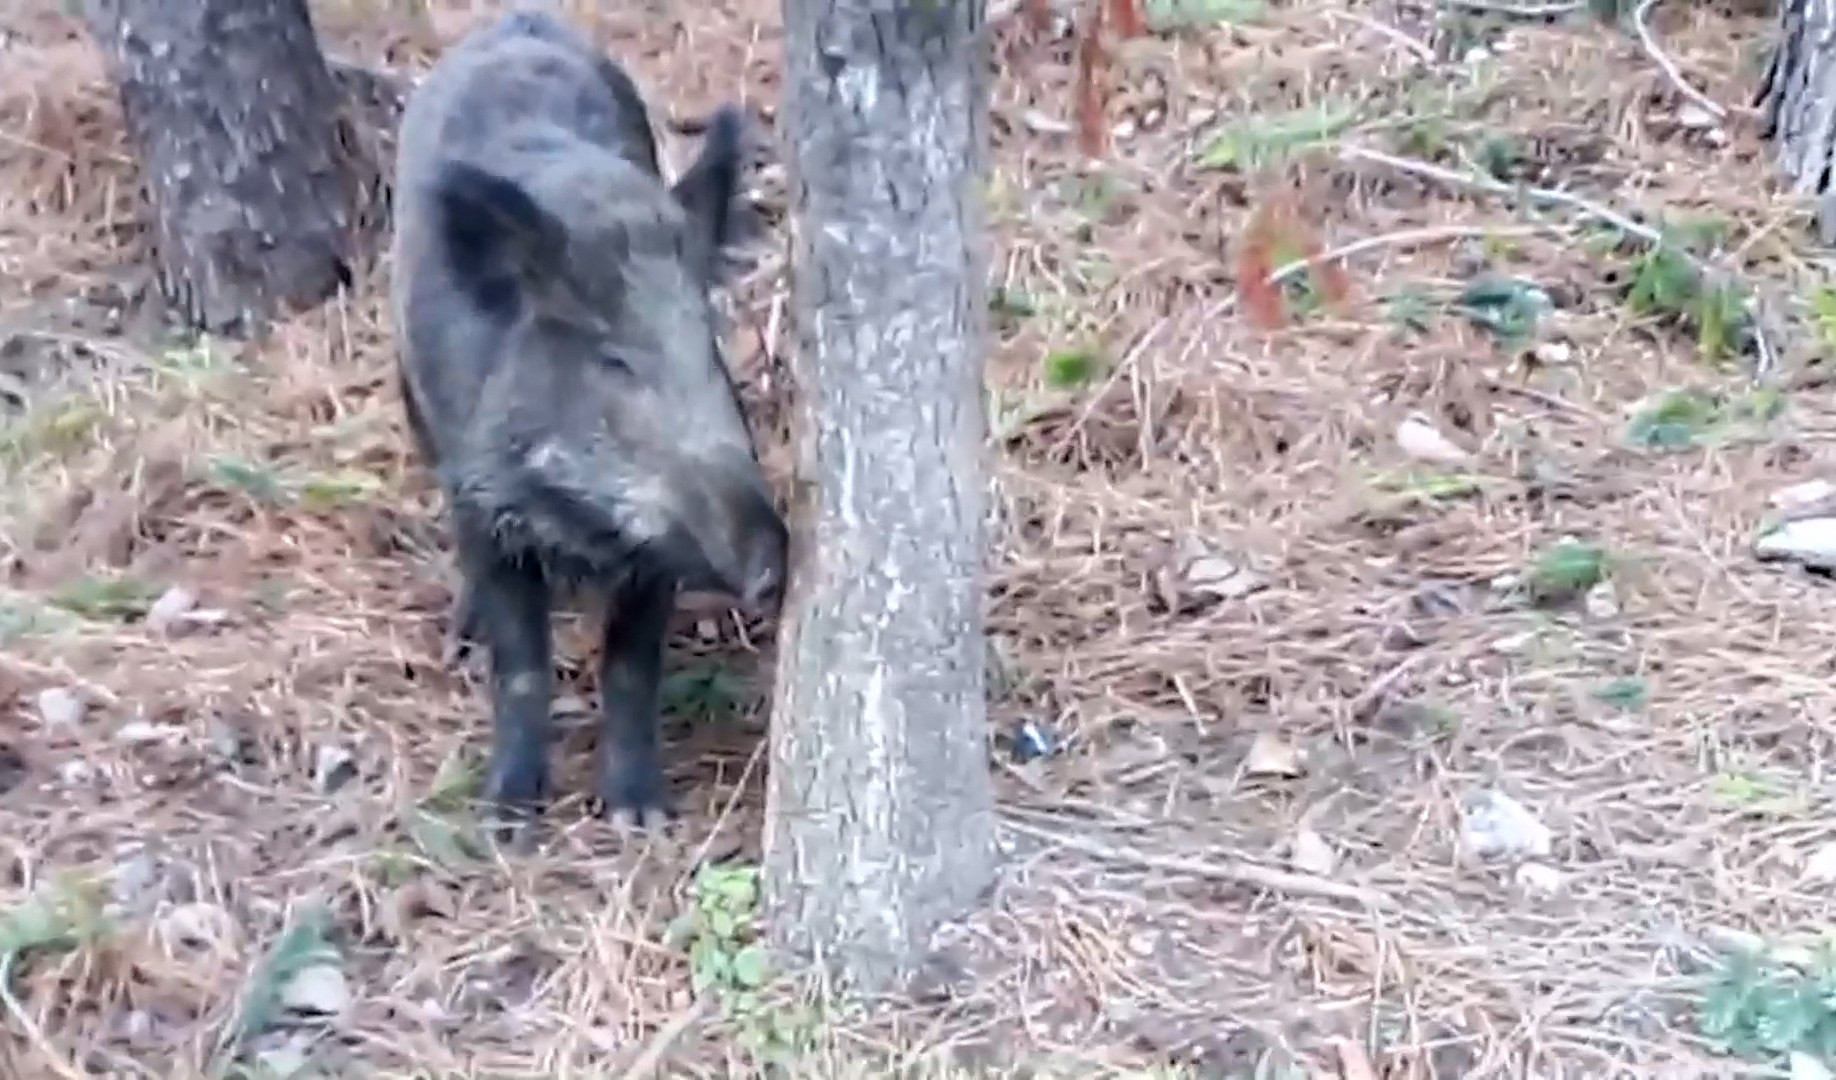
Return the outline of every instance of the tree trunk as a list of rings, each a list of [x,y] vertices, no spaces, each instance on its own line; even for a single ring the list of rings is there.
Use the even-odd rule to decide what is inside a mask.
[[[1781,8],[1780,33],[1755,103],[1762,109],[1762,136],[1775,142],[1778,164],[1796,195],[1819,195],[1819,227],[1824,244],[1836,243],[1836,201],[1830,188],[1832,161],[1836,151],[1836,0],[1786,0]]]
[[[783,613],[773,715],[764,877],[775,944],[868,991],[894,983],[920,963],[931,930],[970,907],[991,881],[995,860],[993,796],[987,757],[983,612],[985,262],[979,185],[986,156],[989,58],[983,0],[786,0],[787,66],[785,117],[791,159],[798,446],[795,564]]]
[[[109,61],[131,138],[136,145],[154,219],[154,250],[164,297],[195,328],[233,335],[253,332],[277,315],[321,302],[348,280],[352,186],[339,149],[337,126],[343,100],[321,54],[305,0],[89,0],[87,16],[91,33]]]

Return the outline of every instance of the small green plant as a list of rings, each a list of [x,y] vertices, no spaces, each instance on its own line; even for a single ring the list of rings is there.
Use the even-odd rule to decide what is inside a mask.
[[[744,689],[733,676],[716,664],[706,663],[669,674],[662,681],[660,693],[664,709],[672,715],[683,715],[699,720],[710,720],[731,716],[738,712]]]
[[[1260,21],[1267,15],[1268,7],[1262,0],[1146,0],[1143,6],[1146,22],[1153,31],[1159,32],[1221,24],[1250,24]]]
[[[1479,479],[1465,474],[1412,468],[1400,471],[1376,473],[1371,478],[1372,485],[1381,491],[1407,496],[1410,500],[1429,503],[1461,498],[1479,493],[1483,490]]]
[[[90,445],[108,420],[108,414],[93,401],[77,399],[32,412],[0,429],[0,461],[19,467],[40,456],[65,457]]]
[[[1728,810],[1765,817],[1789,816],[1800,811],[1806,803],[1802,796],[1765,777],[1745,772],[1723,772],[1714,778],[1712,788],[1716,801]]]
[[[0,987],[10,980],[19,962],[35,952],[61,953],[82,947],[106,935],[111,927],[103,913],[101,886],[94,880],[65,879],[41,888],[0,918]]]
[[[756,866],[708,864],[699,868],[691,884],[690,906],[671,923],[665,937],[675,948],[687,944],[692,988],[699,995],[711,995],[737,1029],[738,1042],[763,1065],[782,1068],[809,1052],[814,1039],[814,1018],[806,1010],[781,1007],[763,1000],[760,992],[771,976],[769,955],[758,935],[759,870]]]
[[[1017,320],[1027,318],[1039,313],[1040,306],[1036,298],[1026,291],[1016,287],[997,286],[992,292],[989,303],[990,311],[997,316]]]
[[[226,1071],[245,1043],[271,1026],[282,1013],[283,992],[289,982],[308,968],[337,965],[341,958],[330,938],[331,921],[329,913],[322,907],[310,905],[301,910],[284,929],[272,950],[256,967],[245,986],[233,1020],[226,1029],[218,1048],[218,1075]]]
[[[1399,331],[1425,334],[1432,328],[1435,312],[1435,300],[1425,289],[1415,285],[1408,285],[1400,289],[1388,298],[1386,305],[1386,317],[1392,327]]]
[[[1597,545],[1565,539],[1544,551],[1533,564],[1525,578],[1529,596],[1533,603],[1542,604],[1560,603],[1585,593],[1606,578],[1610,562],[1605,549]]]
[[[1503,347],[1520,348],[1532,339],[1542,318],[1554,306],[1548,294],[1534,282],[1521,278],[1486,274],[1468,284],[1451,304],[1453,310],[1487,332]]]
[[[1697,445],[1721,418],[1720,404],[1714,396],[1697,389],[1676,389],[1667,392],[1633,416],[1628,425],[1626,437],[1629,443],[1640,448],[1663,451],[1684,449]]]
[[[143,616],[160,594],[160,589],[152,583],[125,575],[106,576],[86,575],[62,587],[51,598],[51,603],[56,607],[84,618],[101,621],[122,621]]]
[[[1709,283],[1685,252],[1683,244],[1669,238],[1647,250],[1634,264],[1632,282],[1625,301],[1635,314],[1670,318],[1695,327],[1699,357],[1711,363],[1735,352],[1748,318],[1745,295],[1731,283]]]
[[[1822,286],[1815,290],[1810,297],[1810,306],[1824,346],[1832,353],[1836,353],[1836,288]]]
[[[1611,708],[1629,712],[1643,709],[1649,701],[1649,688],[1642,679],[1625,677],[1613,680],[1595,689],[1592,695],[1596,701]]]
[[[1213,138],[1199,155],[1197,164],[1206,168],[1229,168],[1247,171],[1277,165],[1311,149],[1332,142],[1361,119],[1357,107],[1320,105],[1310,109],[1300,109],[1273,119],[1254,118],[1227,126]]]
[[[443,867],[459,868],[487,857],[487,847],[478,833],[475,822],[462,818],[461,814],[482,789],[482,772],[477,761],[456,751],[442,761],[425,795],[402,815],[400,822],[408,840],[423,859]]]
[[[1674,451],[1692,448],[1713,440],[1757,436],[1784,412],[1785,396],[1777,387],[1761,387],[1730,398],[1701,389],[1687,388],[1669,390],[1638,411],[1629,421],[1624,438],[1633,447],[1657,451]]]
[[[1043,365],[1043,378],[1048,387],[1057,390],[1073,390],[1085,387],[1095,379],[1103,367],[1102,357],[1095,349],[1086,347],[1054,351],[1046,356]]]
[[[1729,1052],[1749,1059],[1778,1058],[1794,1052],[1836,1062],[1836,955],[1826,945],[1808,972],[1800,971],[1769,956],[1764,950],[1734,952],[1726,957],[1709,986],[1700,1007],[1698,1022],[1703,1034]]]

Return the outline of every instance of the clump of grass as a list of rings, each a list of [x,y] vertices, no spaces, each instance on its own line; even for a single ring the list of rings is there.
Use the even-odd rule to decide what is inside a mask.
[[[1808,973],[1783,963],[1760,950],[1743,950],[1725,956],[1701,1003],[1698,1020],[1702,1033],[1726,1051],[1749,1059],[1776,1059],[1797,1052],[1827,1061],[1836,1060],[1836,952],[1826,947]]]
[[[1582,595],[1606,579],[1610,568],[1608,551],[1600,545],[1564,539],[1541,553],[1523,577],[1528,596],[1532,603],[1543,605],[1563,603]]]

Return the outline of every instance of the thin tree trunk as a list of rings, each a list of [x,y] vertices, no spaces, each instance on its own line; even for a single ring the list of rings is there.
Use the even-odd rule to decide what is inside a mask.
[[[1832,159],[1836,152],[1836,0],[1788,0],[1781,6],[1778,38],[1755,102],[1762,111],[1762,136],[1775,142],[1778,166],[1797,195],[1820,195],[1819,225],[1824,243],[1836,243],[1836,210],[1830,189]]]
[[[992,784],[987,760],[983,614],[985,262],[979,184],[986,156],[989,58],[983,0],[786,0],[787,66],[785,117],[791,156],[799,446],[796,564],[783,614],[773,719],[764,887],[775,942],[865,990],[890,985],[915,968],[935,927],[969,908],[991,881],[994,865]]]
[[[194,327],[232,335],[253,332],[276,315],[322,302],[348,279],[352,185],[339,150],[337,130],[343,99],[322,57],[305,0],[89,0],[89,30],[109,61],[132,140],[136,144],[154,218],[154,250],[165,299]]]

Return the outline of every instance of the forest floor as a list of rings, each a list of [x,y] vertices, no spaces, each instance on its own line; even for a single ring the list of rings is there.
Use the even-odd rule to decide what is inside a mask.
[[[502,856],[482,843],[465,803],[487,735],[480,687],[438,657],[450,579],[437,503],[398,418],[381,270],[256,348],[158,345],[132,314],[146,284],[134,166],[99,59],[55,0],[27,0],[0,18],[0,397],[0,1072],[13,1077],[263,1075],[579,1076],[752,1075],[760,1056],[792,1056],[796,1075],[886,1076],[883,1060],[964,1075],[1417,1077],[1785,1075],[1836,1049],[1836,1005],[1821,944],[1836,895],[1836,651],[1829,581],[1752,554],[1778,493],[1836,473],[1836,412],[1816,365],[1836,327],[1804,211],[1779,194],[1750,109],[1772,17],[1680,3],[1656,9],[1649,30],[1679,72],[1729,115],[1690,102],[1639,35],[1576,11],[1540,21],[1469,3],[1188,1],[1190,21],[1120,50],[1105,161],[1078,154],[1067,40],[1004,66],[995,86],[991,397],[1001,523],[988,604],[1000,665],[997,756],[1008,862],[989,907],[938,939],[946,977],[902,1006],[863,1015],[774,983],[748,1002],[693,993],[744,941],[743,868],[758,852],[766,637],[719,611],[684,613],[671,655],[671,763],[686,817],[668,838],[637,846],[564,801],[540,851]],[[696,118],[729,97],[772,110],[781,69],[775,0],[571,6],[668,116]],[[1720,293],[1691,300],[1686,262],[1471,177],[1568,191],[1672,231],[1771,299],[1779,320],[1764,384],[1732,353]],[[1350,299],[1321,304],[1330,274],[1293,276],[1288,327],[1262,334],[1243,317],[1235,282],[1250,212],[1287,192],[1341,260]],[[315,9],[330,54],[412,72],[495,4],[322,1]],[[730,353],[782,476],[783,245],[740,283]],[[592,634],[570,622],[557,651],[568,668],[563,791],[583,790]],[[783,209],[782,167],[764,169],[760,198]],[[673,163],[693,147],[660,124]]]

